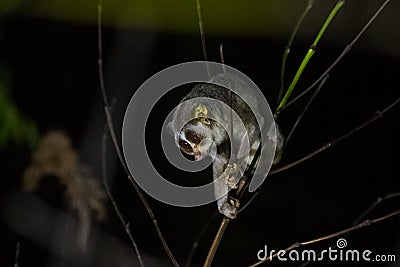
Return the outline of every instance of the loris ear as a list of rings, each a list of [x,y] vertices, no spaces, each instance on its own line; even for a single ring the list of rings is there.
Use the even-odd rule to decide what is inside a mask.
[[[171,122],[168,122],[166,128],[168,132],[170,135],[175,136],[175,129],[173,125],[173,121],[169,121]]]
[[[264,124],[264,119],[261,115],[259,118],[259,127],[261,130]]]
[[[210,125],[210,120],[208,118],[208,109],[203,105],[197,105],[199,106],[195,106],[193,110],[194,118],[199,119],[202,123],[206,125]]]

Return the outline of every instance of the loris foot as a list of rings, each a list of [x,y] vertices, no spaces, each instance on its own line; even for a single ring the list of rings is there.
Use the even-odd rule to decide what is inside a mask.
[[[234,164],[226,164],[225,169],[223,174],[224,176],[224,180],[226,185],[233,189],[237,189],[237,185],[238,177],[236,177],[238,172],[238,168],[236,163],[232,163]]]
[[[231,198],[230,197],[229,202],[222,203],[224,204],[220,207],[220,213],[222,213],[222,214],[230,219],[235,219],[237,215],[239,206],[239,200],[234,198]]]

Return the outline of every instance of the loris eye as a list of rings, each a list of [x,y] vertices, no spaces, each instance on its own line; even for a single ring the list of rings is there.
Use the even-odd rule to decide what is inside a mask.
[[[184,150],[186,152],[192,152],[192,148],[190,144],[187,141],[181,140],[180,139],[179,144],[182,150]]]
[[[188,136],[189,140],[194,143],[197,144],[199,144],[201,140],[201,139],[198,135],[194,134],[192,134]]]

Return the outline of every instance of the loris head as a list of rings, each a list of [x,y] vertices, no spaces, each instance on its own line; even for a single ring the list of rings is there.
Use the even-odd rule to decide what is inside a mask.
[[[213,154],[213,147],[215,149],[215,143],[211,126],[211,124],[199,118],[200,119],[195,119],[189,122],[183,127],[179,133],[175,134],[175,140],[179,146],[182,152],[188,155],[192,155],[196,161],[201,160],[207,156]]]
[[[216,153],[216,147],[222,143],[226,138],[226,131],[219,123],[209,117],[209,112],[207,107],[202,104],[196,104],[193,108],[193,104],[186,104],[188,105],[183,105],[175,112],[173,120],[168,125],[170,130],[172,131],[175,138],[175,142],[184,154],[193,156],[196,161],[201,160],[209,155],[213,157]],[[190,122],[185,123],[185,119],[189,117],[193,118],[188,121]]]

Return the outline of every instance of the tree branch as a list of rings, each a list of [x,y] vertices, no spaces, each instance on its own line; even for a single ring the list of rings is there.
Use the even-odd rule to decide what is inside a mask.
[[[154,226],[158,236],[167,254],[174,266],[179,266],[179,265],[172,253],[160,229],[156,218],[150,206],[136,182],[131,175],[125,162],[123,158],[122,153],[117,140],[111,116],[110,109],[106,92],[104,80],[102,56],[102,0],[99,0],[98,11],[98,58],[98,62],[100,89],[102,94],[104,105],[104,109],[106,117],[106,121],[109,132],[116,152],[123,169],[134,188],[146,210]]]

